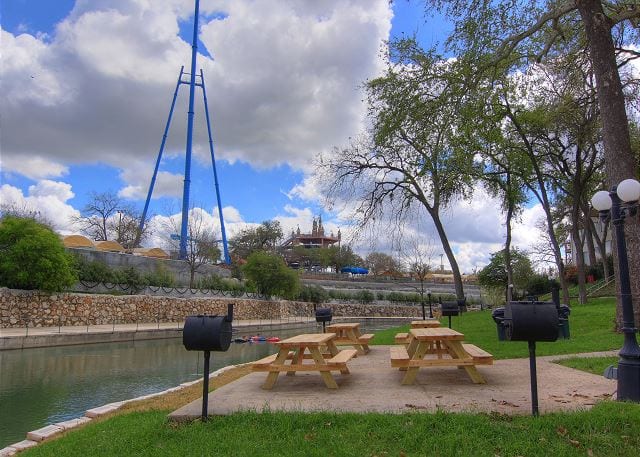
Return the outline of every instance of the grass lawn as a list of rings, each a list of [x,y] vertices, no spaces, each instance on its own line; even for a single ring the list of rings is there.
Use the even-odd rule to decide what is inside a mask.
[[[610,297],[593,299],[587,304],[583,305],[573,304],[569,318],[570,339],[544,343],[540,342],[536,344],[536,355],[541,356],[546,355],[567,354],[621,349],[623,341],[623,336],[614,332],[615,306],[615,299]],[[465,334],[465,340],[478,346],[492,354],[496,359],[517,358],[528,357],[528,347],[526,342],[520,342],[498,341],[496,325],[491,316],[491,310],[476,312],[468,312],[456,317],[452,317],[452,328]],[[371,344],[394,344],[394,335],[398,332],[408,332],[408,325],[396,328],[377,332]],[[442,326],[448,326],[448,318],[441,318]]]
[[[266,413],[238,413],[228,416],[212,418],[208,423],[173,424],[166,421],[167,410],[131,413],[88,425],[59,439],[44,443],[21,454],[26,457],[43,456],[183,456],[188,455],[255,456],[536,456],[544,454],[556,456],[637,456],[640,445],[640,405],[605,402],[586,412],[550,414],[535,418],[529,416],[513,417],[499,415],[438,413],[434,414],[411,413],[407,414]]]
[[[561,365],[599,375],[603,375],[605,369],[611,365],[617,366],[619,358],[618,356],[613,356],[611,357],[578,357],[560,360],[555,363],[561,364]]]
[[[606,401],[587,411],[547,414],[540,417],[487,414],[422,413],[388,414],[246,412],[212,418],[207,422],[176,424],[167,421],[167,413],[200,396],[201,384],[185,390],[154,399],[128,404],[112,416],[94,421],[83,427],[21,453],[24,457],[43,456],[182,456],[186,455],[259,456],[536,456],[544,454],[556,456],[637,456],[640,448],[640,405]],[[620,349],[623,337],[613,332],[615,309],[614,298],[592,300],[588,305],[574,305],[570,318],[571,339],[538,344],[538,356]],[[494,354],[496,358],[528,357],[527,344],[519,342],[499,342],[490,311],[466,313],[453,319],[453,328],[465,333],[467,340]],[[583,369],[587,365],[599,375],[614,358],[570,359],[561,363]],[[216,388],[249,372],[246,366],[221,375],[227,379],[213,378],[212,388]],[[408,330],[406,326],[376,333],[375,344],[392,344],[395,333]]]

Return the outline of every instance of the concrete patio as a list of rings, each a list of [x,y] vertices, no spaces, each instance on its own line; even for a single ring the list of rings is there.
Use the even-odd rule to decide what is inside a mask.
[[[420,370],[415,385],[400,385],[403,373],[390,367],[388,346],[372,346],[369,354],[352,359],[348,364],[351,374],[345,375],[335,372],[334,377],[339,387],[335,390],[326,388],[318,372],[299,372],[294,376],[280,375],[272,390],[263,390],[261,386],[266,378],[266,373],[253,373],[209,393],[208,411],[210,415],[223,415],[243,410],[258,411],[318,411],[403,413],[408,411],[493,412],[504,414],[531,414],[529,359],[498,360],[491,366],[479,366],[478,370],[486,380],[486,384],[473,384],[464,370],[456,368],[430,368]],[[537,358],[539,408],[541,413],[589,408],[598,401],[615,396],[616,381],[559,365],[551,362],[567,356],[553,356]],[[201,413],[202,398],[171,413],[169,417],[178,421],[199,418]],[[580,355],[616,355],[613,352]]]

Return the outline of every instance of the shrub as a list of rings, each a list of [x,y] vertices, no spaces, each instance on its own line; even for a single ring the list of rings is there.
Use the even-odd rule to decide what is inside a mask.
[[[87,261],[83,256],[75,255],[78,276],[81,281],[93,282],[112,283],[114,282],[114,276],[113,271],[106,263],[98,261]]]
[[[37,289],[48,291],[61,291],[73,284],[77,279],[73,257],[65,251],[62,241],[50,228],[31,219],[6,216],[0,219],[0,285],[11,288],[32,290]]]
[[[243,271],[247,278],[250,285],[254,286],[257,292],[266,296],[276,295],[285,298],[296,298],[299,288],[299,278],[297,273],[287,267],[283,259],[276,255],[261,251],[256,251],[249,255],[247,262],[243,267]]]
[[[373,293],[371,291],[367,290],[361,290],[356,293],[356,297],[355,298],[363,303],[370,303],[374,301],[375,297]]]
[[[145,279],[138,270],[133,267],[129,267],[122,269],[114,270],[114,282],[119,284],[126,285],[129,289],[130,293],[132,294],[136,293],[141,290],[148,285]]]
[[[324,288],[320,286],[311,285],[311,286],[306,285],[302,287],[302,288],[298,296],[299,300],[316,304],[320,304],[325,302],[328,300],[329,296],[328,292]]]
[[[174,276],[162,266],[158,266],[153,272],[149,272],[144,275],[143,279],[145,283],[151,286],[162,287],[166,287],[168,288],[176,286],[176,281]]]

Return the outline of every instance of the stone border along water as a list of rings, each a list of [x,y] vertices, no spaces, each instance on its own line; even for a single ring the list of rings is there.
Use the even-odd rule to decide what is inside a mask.
[[[144,400],[160,396],[181,390],[201,382],[205,378],[201,378],[196,380],[182,383],[175,387],[162,391],[123,401],[111,403],[85,411],[84,416],[46,426],[34,431],[28,432],[25,440],[10,445],[0,450],[0,457],[7,457],[12,456],[21,451],[30,448],[63,432],[74,429],[91,421],[92,419],[97,418],[117,410],[127,403]],[[247,365],[247,362],[242,364],[231,365],[221,368],[209,374],[209,379],[215,378],[232,369]]]

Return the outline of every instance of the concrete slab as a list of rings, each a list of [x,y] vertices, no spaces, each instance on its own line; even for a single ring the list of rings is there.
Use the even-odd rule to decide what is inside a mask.
[[[30,440],[40,442],[62,432],[64,429],[61,427],[54,425],[49,425],[44,427],[37,430],[31,431],[27,433],[27,439]]]
[[[415,385],[400,385],[404,373],[390,367],[389,346],[372,346],[369,354],[353,359],[348,364],[351,374],[333,374],[339,389],[327,389],[317,372],[298,373],[294,376],[280,375],[273,390],[263,390],[261,386],[267,377],[265,372],[252,373],[209,394],[209,415],[223,415],[243,410],[264,411],[270,410],[299,411],[382,412],[401,413],[408,411],[495,412],[505,414],[531,414],[529,359],[498,360],[492,366],[479,366],[478,370],[486,380],[486,384],[474,384],[464,370],[453,367],[424,368],[419,371]],[[538,357],[537,362],[539,407],[541,413],[563,410],[588,408],[601,399],[611,398],[616,389],[617,382],[550,362],[561,357]],[[171,413],[169,417],[174,420],[190,420],[201,416],[201,398]]]
[[[0,449],[0,457],[10,457],[15,455],[19,451],[15,448],[10,446]]]
[[[28,440],[23,440],[23,441],[10,445],[9,447],[15,448],[17,451],[21,451],[32,447],[37,445],[38,444],[36,441]]]
[[[90,422],[92,420],[88,417],[81,417],[79,418],[71,419],[63,422],[55,423],[54,425],[64,429],[64,430],[68,430],[79,426],[80,425]]]
[[[124,402],[119,402],[117,403],[113,403],[91,409],[85,412],[85,416],[91,418],[95,418],[107,414],[116,410],[120,408]]]

